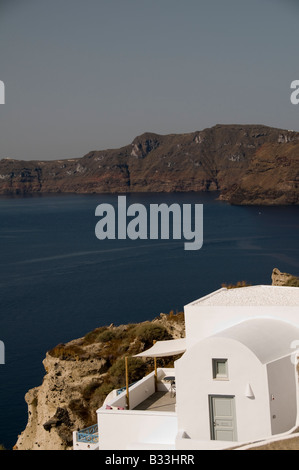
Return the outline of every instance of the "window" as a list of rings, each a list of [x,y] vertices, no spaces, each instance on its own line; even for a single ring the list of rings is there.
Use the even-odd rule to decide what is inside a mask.
[[[228,379],[228,360],[226,359],[213,359],[213,379],[218,380],[224,379]]]

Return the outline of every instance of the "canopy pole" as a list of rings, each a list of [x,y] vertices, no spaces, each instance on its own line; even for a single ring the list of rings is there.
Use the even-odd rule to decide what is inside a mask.
[[[127,408],[129,411],[130,407],[129,392],[129,379],[128,362],[128,357],[125,357],[125,361],[126,379],[126,396]]]
[[[155,377],[155,392],[157,392],[158,377],[157,372],[157,359],[158,358],[154,357],[154,361]],[[153,342],[153,345],[155,345],[157,341],[155,339]]]

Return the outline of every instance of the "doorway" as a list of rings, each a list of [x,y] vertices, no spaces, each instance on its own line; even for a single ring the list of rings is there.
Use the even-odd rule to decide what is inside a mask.
[[[236,441],[237,439],[236,421],[235,402],[235,396],[226,396],[210,395],[209,398],[210,411],[211,433],[211,440],[230,441]]]

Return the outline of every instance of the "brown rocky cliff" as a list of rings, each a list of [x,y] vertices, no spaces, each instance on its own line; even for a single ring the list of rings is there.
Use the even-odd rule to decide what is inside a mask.
[[[136,138],[131,144],[120,149],[101,151],[93,151],[81,158],[51,161],[22,161],[6,159],[0,161],[0,194],[53,193],[104,193],[155,192],[221,191],[221,198],[235,204],[299,204],[299,133],[255,125],[218,125],[212,128],[188,134],[166,135],[147,133]]]
[[[277,286],[299,287],[299,278],[291,274],[286,273],[282,273],[279,269],[275,268],[272,273],[272,285]]]
[[[56,347],[48,352],[43,363],[46,372],[42,385],[29,391],[25,397],[28,407],[28,422],[26,428],[19,436],[14,450],[72,450],[72,433],[96,423],[96,412],[110,391],[125,386],[124,357],[129,355],[130,381],[134,382],[153,370],[153,362],[132,357],[153,345],[153,339],[177,339],[185,336],[184,313],[166,315],[162,314],[152,322],[146,322],[134,325],[127,325],[104,327],[98,328],[84,337]],[[159,364],[167,366],[168,362]]]
[[[280,136],[277,143],[266,143],[260,147],[250,162],[248,167],[241,179],[239,183],[223,191],[221,198],[232,203],[253,204],[299,204],[299,143],[297,139],[297,134],[290,133],[280,134]]]

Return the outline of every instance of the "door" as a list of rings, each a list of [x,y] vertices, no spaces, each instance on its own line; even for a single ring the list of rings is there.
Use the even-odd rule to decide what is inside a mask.
[[[236,441],[237,439],[236,425],[235,412],[235,397],[231,396],[210,396],[210,409],[211,431],[211,440],[232,441]]]

